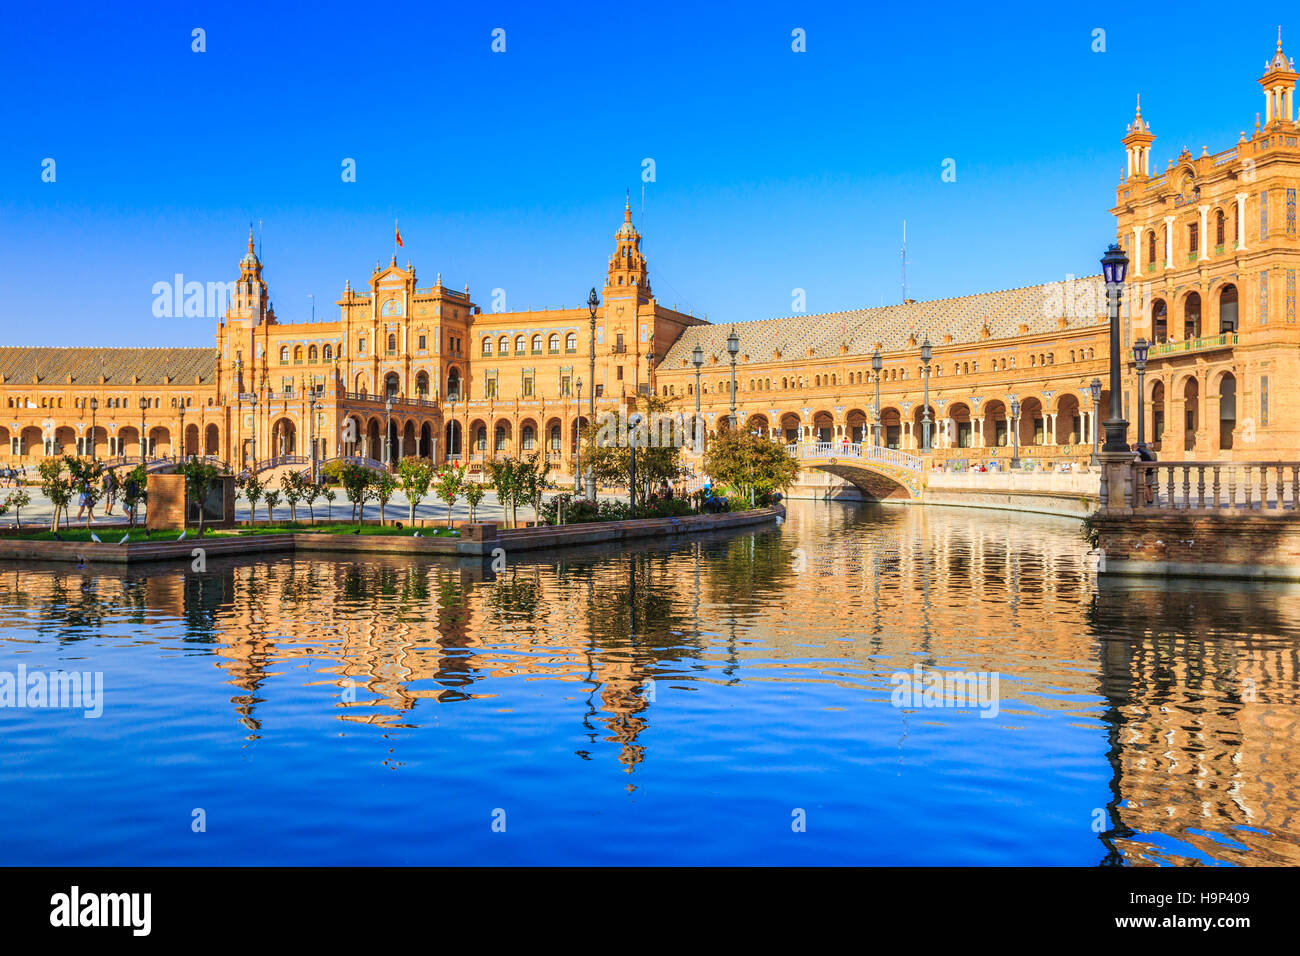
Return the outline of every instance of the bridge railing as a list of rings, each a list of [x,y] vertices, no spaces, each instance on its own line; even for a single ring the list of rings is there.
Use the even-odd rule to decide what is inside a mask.
[[[919,472],[922,467],[922,459],[903,451],[884,446],[858,442],[799,442],[787,446],[787,452],[793,457],[801,459],[853,459],[891,465]]]
[[[1300,462],[1133,462],[1128,505],[1136,510],[1158,511],[1185,510],[1239,512],[1300,509]]]

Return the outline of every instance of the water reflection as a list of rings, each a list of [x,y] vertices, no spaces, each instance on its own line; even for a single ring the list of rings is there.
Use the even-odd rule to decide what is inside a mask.
[[[156,641],[162,657],[179,648],[214,661],[230,689],[228,731],[254,742],[288,732],[297,711],[274,707],[281,699],[331,712],[344,733],[418,734],[436,725],[444,710],[490,701],[554,727],[555,739],[586,741],[550,762],[616,760],[631,781],[660,753],[666,766],[685,739],[723,763],[745,748],[786,748],[782,758],[838,767],[888,758],[890,776],[906,773],[924,790],[912,814],[933,813],[957,839],[975,838],[980,822],[962,814],[975,793],[989,812],[1043,816],[1035,833],[1086,832],[1096,853],[1061,857],[1076,863],[1300,863],[1294,782],[1298,617],[1284,590],[1140,583],[1098,586],[1073,523],[994,512],[795,503],[783,527],[657,546],[573,551],[550,563],[525,554],[499,574],[474,562],[422,563],[400,558],[339,562],[294,558],[209,562],[206,574],[165,568],[124,576],[105,569],[7,568],[0,572],[0,656],[50,644],[66,662],[111,652],[112,645]],[[1001,717],[987,723],[969,710],[900,711],[889,704],[890,674],[917,666],[1001,674]],[[686,730],[661,701],[720,687],[731,713],[703,708]]]

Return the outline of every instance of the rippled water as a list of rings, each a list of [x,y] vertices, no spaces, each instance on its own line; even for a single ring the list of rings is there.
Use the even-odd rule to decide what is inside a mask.
[[[2,863],[900,863],[905,864],[1300,863],[1295,786],[1298,611],[1287,591],[1201,584],[1097,583],[1074,521],[988,511],[794,502],[784,526],[636,550],[567,552],[559,564],[528,555],[498,574],[472,563],[272,558],[143,572],[0,566],[0,673],[103,672],[103,717],[68,709],[0,708]],[[952,700],[894,700],[901,673],[927,678],[947,670],[997,677],[996,705],[932,706]]]

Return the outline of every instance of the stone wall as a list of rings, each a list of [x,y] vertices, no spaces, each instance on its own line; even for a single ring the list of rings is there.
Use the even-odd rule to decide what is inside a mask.
[[[1091,520],[1098,535],[1098,570],[1100,574],[1215,577],[1300,580],[1300,513],[1290,511],[1250,514],[1167,510],[1153,513],[1099,514]]]

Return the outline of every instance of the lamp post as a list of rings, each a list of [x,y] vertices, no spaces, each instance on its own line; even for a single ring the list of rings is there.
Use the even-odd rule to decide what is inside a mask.
[[[1010,465],[1011,469],[1016,469],[1020,467],[1018,455],[1018,442],[1019,420],[1021,408],[1020,402],[1016,398],[1012,398],[1010,405],[1011,416],[1012,420],[1011,423],[1013,443],[1013,454]]]
[[[139,400],[139,405],[141,412],[141,429],[140,433],[141,453],[141,464],[146,463],[146,427],[145,412],[148,406],[148,400],[142,396]]]
[[[695,452],[698,456],[703,454],[703,431],[701,419],[701,403],[700,380],[702,366],[704,362],[704,354],[701,346],[697,344],[693,349],[691,360],[695,370],[695,409],[694,428]]]
[[[878,349],[873,352],[872,365],[875,381],[875,422],[873,430],[874,434],[874,444],[879,447],[881,443],[881,416],[880,389],[881,371],[883,367],[883,357]]]
[[[932,347],[927,335],[921,346],[921,357],[923,364],[924,392],[923,423],[923,443],[922,450],[927,453],[931,451],[931,422],[929,404],[928,388],[932,355]]]
[[[185,415],[184,397],[177,396],[180,426],[180,454],[177,460],[183,460],[186,454],[185,429],[184,421]]]
[[[1149,348],[1149,344],[1144,337],[1139,337],[1134,344],[1133,353],[1137,376],[1137,450],[1141,452],[1145,443],[1144,420],[1144,377]]]
[[[92,463],[96,460],[96,417],[98,402],[96,397],[90,398],[90,405],[92,412],[92,425],[90,442],[91,450],[90,456]]]
[[[589,308],[590,324],[589,357],[589,427],[595,427],[595,411],[594,404],[596,385],[595,381],[596,315],[600,302],[599,296],[593,286],[590,292],[587,303]],[[594,473],[587,475],[587,498],[593,501],[596,499],[596,485]]]
[[[629,430],[628,439],[630,455],[629,481],[630,503],[633,517],[635,517],[636,489],[636,463],[637,431],[642,418],[641,413],[633,413],[628,416],[628,424]]]
[[[1102,386],[1100,378],[1094,378],[1089,387],[1093,403],[1093,419],[1090,431],[1092,432],[1093,446],[1091,465],[1097,465],[1098,442],[1097,421],[1099,414],[1099,403]]]
[[[252,426],[250,430],[250,443],[252,456],[253,474],[256,474],[257,469],[256,446],[256,419],[258,399],[255,392],[251,399],[251,418]]]
[[[730,429],[734,432],[738,427],[738,421],[736,411],[736,362],[739,349],[739,341],[733,328],[726,341],[726,345],[730,358],[731,369],[730,406],[730,415],[729,419]]]
[[[1121,248],[1116,244],[1112,243],[1101,260],[1106,287],[1110,329],[1110,393],[1108,405],[1108,417],[1105,422],[1106,440],[1102,450],[1107,453],[1121,454],[1131,452],[1126,439],[1128,423],[1124,418],[1121,402],[1121,366],[1119,308],[1128,260]]]
[[[391,468],[391,413],[393,405],[391,395],[386,399],[385,406],[386,417],[385,422],[384,453],[384,462],[385,468]]]
[[[309,428],[309,434],[311,445],[311,459],[310,466],[313,485],[318,483],[316,421],[318,410],[322,404],[313,390],[309,403],[310,417]]]
[[[576,380],[578,415],[575,444],[576,450],[576,458],[574,478],[574,494],[579,495],[581,491],[581,403],[582,381],[580,377]]]

